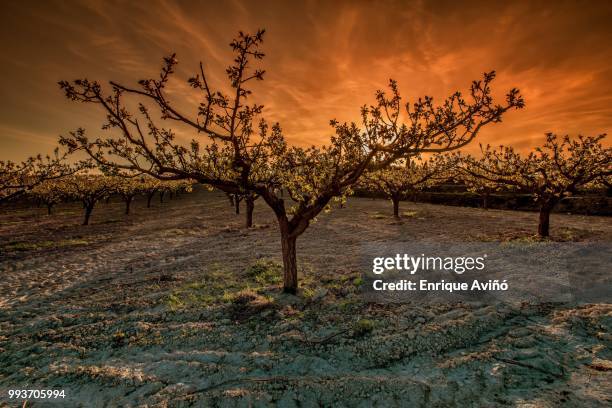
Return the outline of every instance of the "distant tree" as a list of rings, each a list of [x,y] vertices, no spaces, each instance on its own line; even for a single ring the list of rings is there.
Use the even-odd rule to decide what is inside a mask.
[[[601,143],[605,136],[588,137],[580,136],[571,140],[568,135],[560,139],[554,133],[547,133],[544,145],[523,157],[511,147],[501,146],[495,149],[488,145],[482,149],[482,157],[478,159],[468,156],[463,158],[462,170],[471,177],[485,180],[485,184],[492,183],[531,194],[540,209],[538,234],[543,237],[549,237],[550,214],[558,202],[564,198],[575,193],[579,188],[590,187],[609,179],[612,174],[612,149],[603,147]]]
[[[236,193],[229,196],[231,204],[234,208],[236,215],[240,214],[240,204],[243,200],[245,202],[246,212],[245,225],[247,228],[251,228],[253,224],[253,214],[255,206],[255,202],[259,197],[259,195],[251,191],[248,191],[243,193]]]
[[[81,162],[72,166],[65,162],[66,154],[59,155],[59,149],[55,149],[54,153],[44,157],[40,155],[28,158],[27,160],[18,163],[11,161],[0,161],[0,203],[17,197],[31,190],[46,180],[54,180],[76,172],[80,168]]]
[[[415,193],[420,190],[431,187],[444,181],[451,177],[451,171],[456,163],[449,157],[442,155],[436,155],[427,160],[421,160],[414,158],[405,163],[398,163],[381,170],[365,174],[361,182],[367,188],[372,189],[384,194],[393,204],[393,213],[394,217],[399,218],[399,203],[410,195]]]
[[[485,209],[489,209],[491,195],[497,192],[504,191],[508,189],[507,185],[489,180],[486,178],[476,176],[460,169],[454,175],[454,180],[464,184],[468,191],[479,195],[482,201],[481,208]],[[471,171],[478,171],[474,167]]]
[[[225,194],[229,201],[231,207],[233,208],[235,205],[234,195],[226,192]]]
[[[153,198],[156,193],[161,192],[162,188],[162,182],[154,177],[148,176],[142,176],[141,179],[142,189],[143,193],[146,197],[147,203],[147,208],[151,208],[151,203]]]
[[[194,181],[190,179],[183,180],[178,180],[162,181],[161,188],[168,192],[173,196],[176,196],[181,193],[192,192],[193,188]]]
[[[233,196],[233,200],[234,204],[235,214],[238,215],[240,214],[240,204],[242,201],[244,197],[242,194],[235,193]]]
[[[62,179],[63,187],[69,196],[74,199],[79,201],[83,204],[84,212],[84,216],[83,225],[88,225],[91,215],[96,203],[102,200],[111,194],[116,189],[116,179],[103,175],[84,172],[69,176]]]
[[[165,180],[190,178],[229,193],[239,194],[254,193],[261,197],[276,215],[280,232],[284,271],[284,291],[295,294],[298,285],[296,250],[297,239],[322,210],[329,209],[330,200],[343,198],[366,170],[373,171],[385,168],[399,159],[426,153],[452,151],[470,143],[484,125],[500,121],[506,111],[524,106],[523,100],[515,88],[509,92],[503,105],[493,103],[490,86],[494,73],[485,74],[483,81],[473,81],[468,101],[458,91],[437,107],[429,97],[405,105],[405,115],[400,114],[403,106],[396,82],[390,81],[390,97],[380,90],[376,96],[377,105],[361,109],[362,124],[330,122],[335,132],[328,146],[305,148],[287,146],[279,124],[270,127],[262,120],[255,124],[254,119],[264,108],[260,105],[247,105],[246,100],[252,93],[246,86],[253,80],[262,80],[265,71],[251,67],[253,62],[262,59],[264,55],[259,49],[263,39],[263,30],[252,35],[242,33],[230,44],[237,57],[227,71],[232,92],[230,97],[220,91],[213,91],[206,78],[202,63],[198,74],[188,80],[189,84],[203,95],[194,117],[179,111],[165,90],[177,62],[174,55],[165,59],[159,79],[143,79],[135,89],[111,81],[112,91],[107,95],[100,84],[85,79],[59,83],[69,99],[98,105],[105,110],[108,118],[103,128],[117,132],[90,141],[82,128],[60,140],[72,150],[83,150],[101,164],[141,172]],[[123,100],[125,93],[157,103],[164,120],[185,123],[207,138],[204,149],[195,139],[188,147],[178,144],[171,130],[157,128],[144,105],[140,104],[140,114],[147,124],[146,129],[128,110]],[[292,201],[285,200],[280,191],[288,194]]]
[[[67,196],[62,179],[48,179],[39,184],[31,189],[29,193],[38,203],[44,204],[47,209],[47,214],[51,216],[53,207],[63,201]]]
[[[117,194],[125,204],[125,214],[128,215],[130,214],[131,205],[135,197],[143,193],[145,188],[142,178],[132,175],[130,176],[115,176],[109,180],[113,186],[113,190],[110,192]]]

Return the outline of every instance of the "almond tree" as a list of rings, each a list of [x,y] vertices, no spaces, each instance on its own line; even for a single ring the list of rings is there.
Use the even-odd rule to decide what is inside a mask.
[[[143,79],[136,88],[113,82],[108,94],[98,82],[83,79],[72,82],[62,81],[60,85],[69,99],[99,106],[108,114],[104,129],[112,132],[90,141],[82,128],[62,138],[62,143],[74,150],[83,150],[102,165],[142,172],[164,180],[190,178],[229,193],[239,194],[254,193],[260,196],[275,213],[279,225],[284,269],[284,291],[294,293],[297,289],[296,241],[320,212],[328,208],[331,200],[345,196],[366,170],[375,171],[389,166],[396,160],[421,154],[451,151],[463,147],[472,141],[484,125],[501,121],[502,115],[509,110],[523,107],[524,103],[517,89],[510,90],[503,104],[493,103],[490,86],[495,76],[493,72],[486,74],[483,80],[473,82],[467,98],[458,91],[437,106],[429,96],[404,105],[395,82],[390,82],[390,95],[380,90],[376,95],[376,104],[361,109],[361,124],[330,121],[335,132],[328,145],[308,148],[287,146],[279,124],[269,127],[265,121],[254,121],[264,108],[260,105],[247,105],[246,100],[251,96],[250,81],[263,79],[264,71],[252,66],[265,56],[260,50],[264,32],[260,31],[253,35],[241,33],[230,45],[237,56],[227,71],[231,94],[212,89],[201,63],[199,72],[187,81],[203,98],[193,115],[181,111],[173,102],[166,89],[177,62],[175,55],[165,59],[159,79]],[[205,140],[204,148],[194,139],[189,146],[178,145],[171,130],[156,127],[144,104],[140,104],[140,117],[131,114],[123,101],[126,94],[156,104],[166,122],[181,122],[190,126]],[[282,191],[289,193],[290,201],[281,196]]]
[[[558,202],[564,198],[577,192],[578,188],[588,188],[610,179],[612,172],[612,149],[603,147],[601,142],[606,136],[587,137],[581,136],[571,140],[568,135],[560,139],[554,133],[547,133],[544,145],[525,156],[520,155],[511,147],[501,146],[495,149],[488,145],[482,149],[482,157],[478,159],[468,156],[464,157],[462,170],[472,177],[483,179],[487,183],[495,183],[519,191],[531,194],[540,209],[538,229],[538,236],[549,237],[550,214]]]
[[[91,215],[96,203],[102,200],[111,194],[116,187],[116,180],[112,177],[96,174],[91,174],[85,173],[76,174],[63,178],[62,182],[67,193],[72,198],[82,202],[84,210],[84,220],[82,225],[88,225]]]
[[[240,214],[240,203],[244,200],[246,207],[246,212],[245,225],[247,228],[251,228],[253,224],[253,214],[255,206],[255,201],[261,196],[251,191],[241,194],[237,193],[232,195],[228,195],[231,204],[234,208],[236,215]]]
[[[147,208],[151,208],[151,202],[155,194],[159,192],[161,196],[162,182],[155,178],[148,176],[142,176],[141,179],[142,186],[142,190],[147,200]]]
[[[34,187],[32,189],[29,193],[36,201],[45,205],[47,209],[47,214],[51,215],[53,206],[63,201],[66,197],[66,193],[62,179],[49,179],[51,180],[46,180]]]
[[[500,192],[508,188],[506,185],[491,181],[485,178],[475,176],[465,171],[458,171],[454,176],[455,180],[464,184],[468,191],[478,194],[482,199],[482,208],[486,210],[489,206],[490,195],[496,192]],[[474,167],[472,170],[477,171]]]
[[[0,161],[0,203],[17,197],[31,190],[46,180],[54,180],[78,171],[80,164],[70,166],[65,162],[66,154],[60,155],[57,148],[52,155],[43,156],[38,155],[18,163],[11,161]]]
[[[193,180],[187,179],[185,180],[174,180],[166,181],[162,182],[162,189],[170,193],[171,197],[174,196],[178,196],[179,193],[192,192],[193,190],[193,184],[194,184]]]
[[[425,188],[431,187],[449,178],[455,162],[448,157],[441,155],[436,155],[427,160],[423,160],[413,159],[404,164],[400,163],[395,164],[387,168],[370,173],[366,173],[362,181],[366,187],[377,190],[385,195],[393,204],[393,213],[394,217],[399,218],[399,204],[400,200],[406,199],[407,196]]]
[[[144,190],[144,184],[141,179],[135,176],[115,176],[110,180],[113,186],[111,193],[115,193],[119,195],[122,200],[125,204],[125,214],[129,216],[132,202],[137,195],[141,194]]]

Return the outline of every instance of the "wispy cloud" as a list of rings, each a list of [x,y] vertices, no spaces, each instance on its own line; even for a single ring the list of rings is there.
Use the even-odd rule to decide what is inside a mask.
[[[0,113],[0,158],[19,158],[54,145],[56,135],[84,125],[92,134],[99,131],[101,116],[94,110],[65,101],[56,84],[58,80],[86,77],[106,83],[110,79],[132,84],[141,78],[157,76],[162,57],[176,51],[180,62],[176,77],[184,80],[195,72],[201,59],[214,84],[225,83],[224,70],[232,58],[228,43],[238,30],[267,29],[264,66],[267,79],[256,87],[256,101],[266,105],[265,116],[272,121],[280,121],[290,142],[306,145],[324,143],[330,135],[329,119],[356,120],[361,105],[373,102],[374,90],[385,87],[390,77],[399,80],[402,94],[409,99],[431,94],[438,100],[458,89],[464,90],[485,71],[496,69],[499,75],[495,89],[500,97],[509,87],[520,87],[527,99],[527,109],[509,114],[502,124],[488,127],[478,139],[485,143],[511,143],[524,150],[540,142],[545,131],[594,134],[609,130],[612,120],[612,74],[609,64],[612,59],[612,3],[592,2],[587,6],[574,2],[525,2],[383,1],[314,1],[292,2],[280,1],[182,2],[162,1],[133,2],[92,0],[75,2],[55,1],[32,3],[3,2],[0,20],[0,96],[4,105]],[[173,83],[171,96],[182,110],[194,112],[201,96],[193,93],[183,81]],[[183,141],[195,136],[186,129],[177,129]]]

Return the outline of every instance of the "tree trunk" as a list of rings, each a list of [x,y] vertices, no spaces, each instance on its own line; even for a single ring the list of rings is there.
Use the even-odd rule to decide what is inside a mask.
[[[395,196],[392,196],[393,208],[393,214],[395,218],[399,218],[399,197]]]
[[[281,230],[283,265],[284,269],[283,284],[283,291],[286,293],[297,294],[298,285],[296,251],[296,237],[292,237],[287,233]]]
[[[160,203],[163,204],[163,200],[165,192],[164,191],[160,191]]]
[[[549,237],[550,215],[552,209],[552,205],[548,204],[541,205],[539,216],[538,235],[541,237]]]
[[[53,204],[47,204],[47,214],[50,215],[52,214],[52,210]]]
[[[169,195],[170,200],[172,200],[174,195],[173,191],[171,191],[170,190]]]
[[[489,208],[489,193],[487,192],[485,192],[483,196],[482,208],[486,210]]]
[[[240,214],[240,201],[241,201],[238,196],[239,195],[235,195],[234,201],[235,203],[235,214],[238,215]]]
[[[82,225],[88,225],[91,214],[93,210],[94,205],[93,204],[89,205],[86,204],[85,207],[85,214],[84,221]]]
[[[154,192],[152,193],[147,194],[147,208],[150,208],[151,206],[151,202],[154,195]]]
[[[134,197],[126,197],[125,202],[126,205],[125,210],[125,215],[129,215],[130,213],[130,208],[133,198]]]
[[[230,203],[230,206],[233,207],[234,207],[235,203],[234,205],[234,199],[232,194],[226,193],[226,195]]]
[[[253,224],[253,220],[254,202],[255,201],[252,197],[248,196],[245,198],[246,202],[246,228],[251,228]]]

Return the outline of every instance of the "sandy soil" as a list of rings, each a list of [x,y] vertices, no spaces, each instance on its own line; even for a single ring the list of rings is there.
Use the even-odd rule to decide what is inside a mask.
[[[322,216],[297,242],[302,288],[300,297],[280,294],[280,244],[275,220],[262,202],[256,202],[255,229],[243,229],[243,216],[235,216],[223,194],[198,191],[146,210],[142,199],[135,203],[132,216],[123,216],[121,203],[101,204],[93,213],[91,226],[81,227],[81,210],[77,204],[62,205],[51,217],[42,209],[0,209],[0,406],[22,405],[4,400],[7,388],[64,388],[67,396],[60,406],[459,406],[610,406],[612,402],[612,308],[611,304],[569,305],[442,304],[433,306],[414,304],[367,304],[359,292],[359,253],[364,242],[431,239],[445,242],[513,240],[532,236],[538,214],[402,203],[403,220],[390,218],[390,202],[353,197],[346,208]],[[612,242],[612,224],[608,218],[554,214],[551,220],[553,240]],[[32,406],[54,406],[51,402],[29,401]]]

